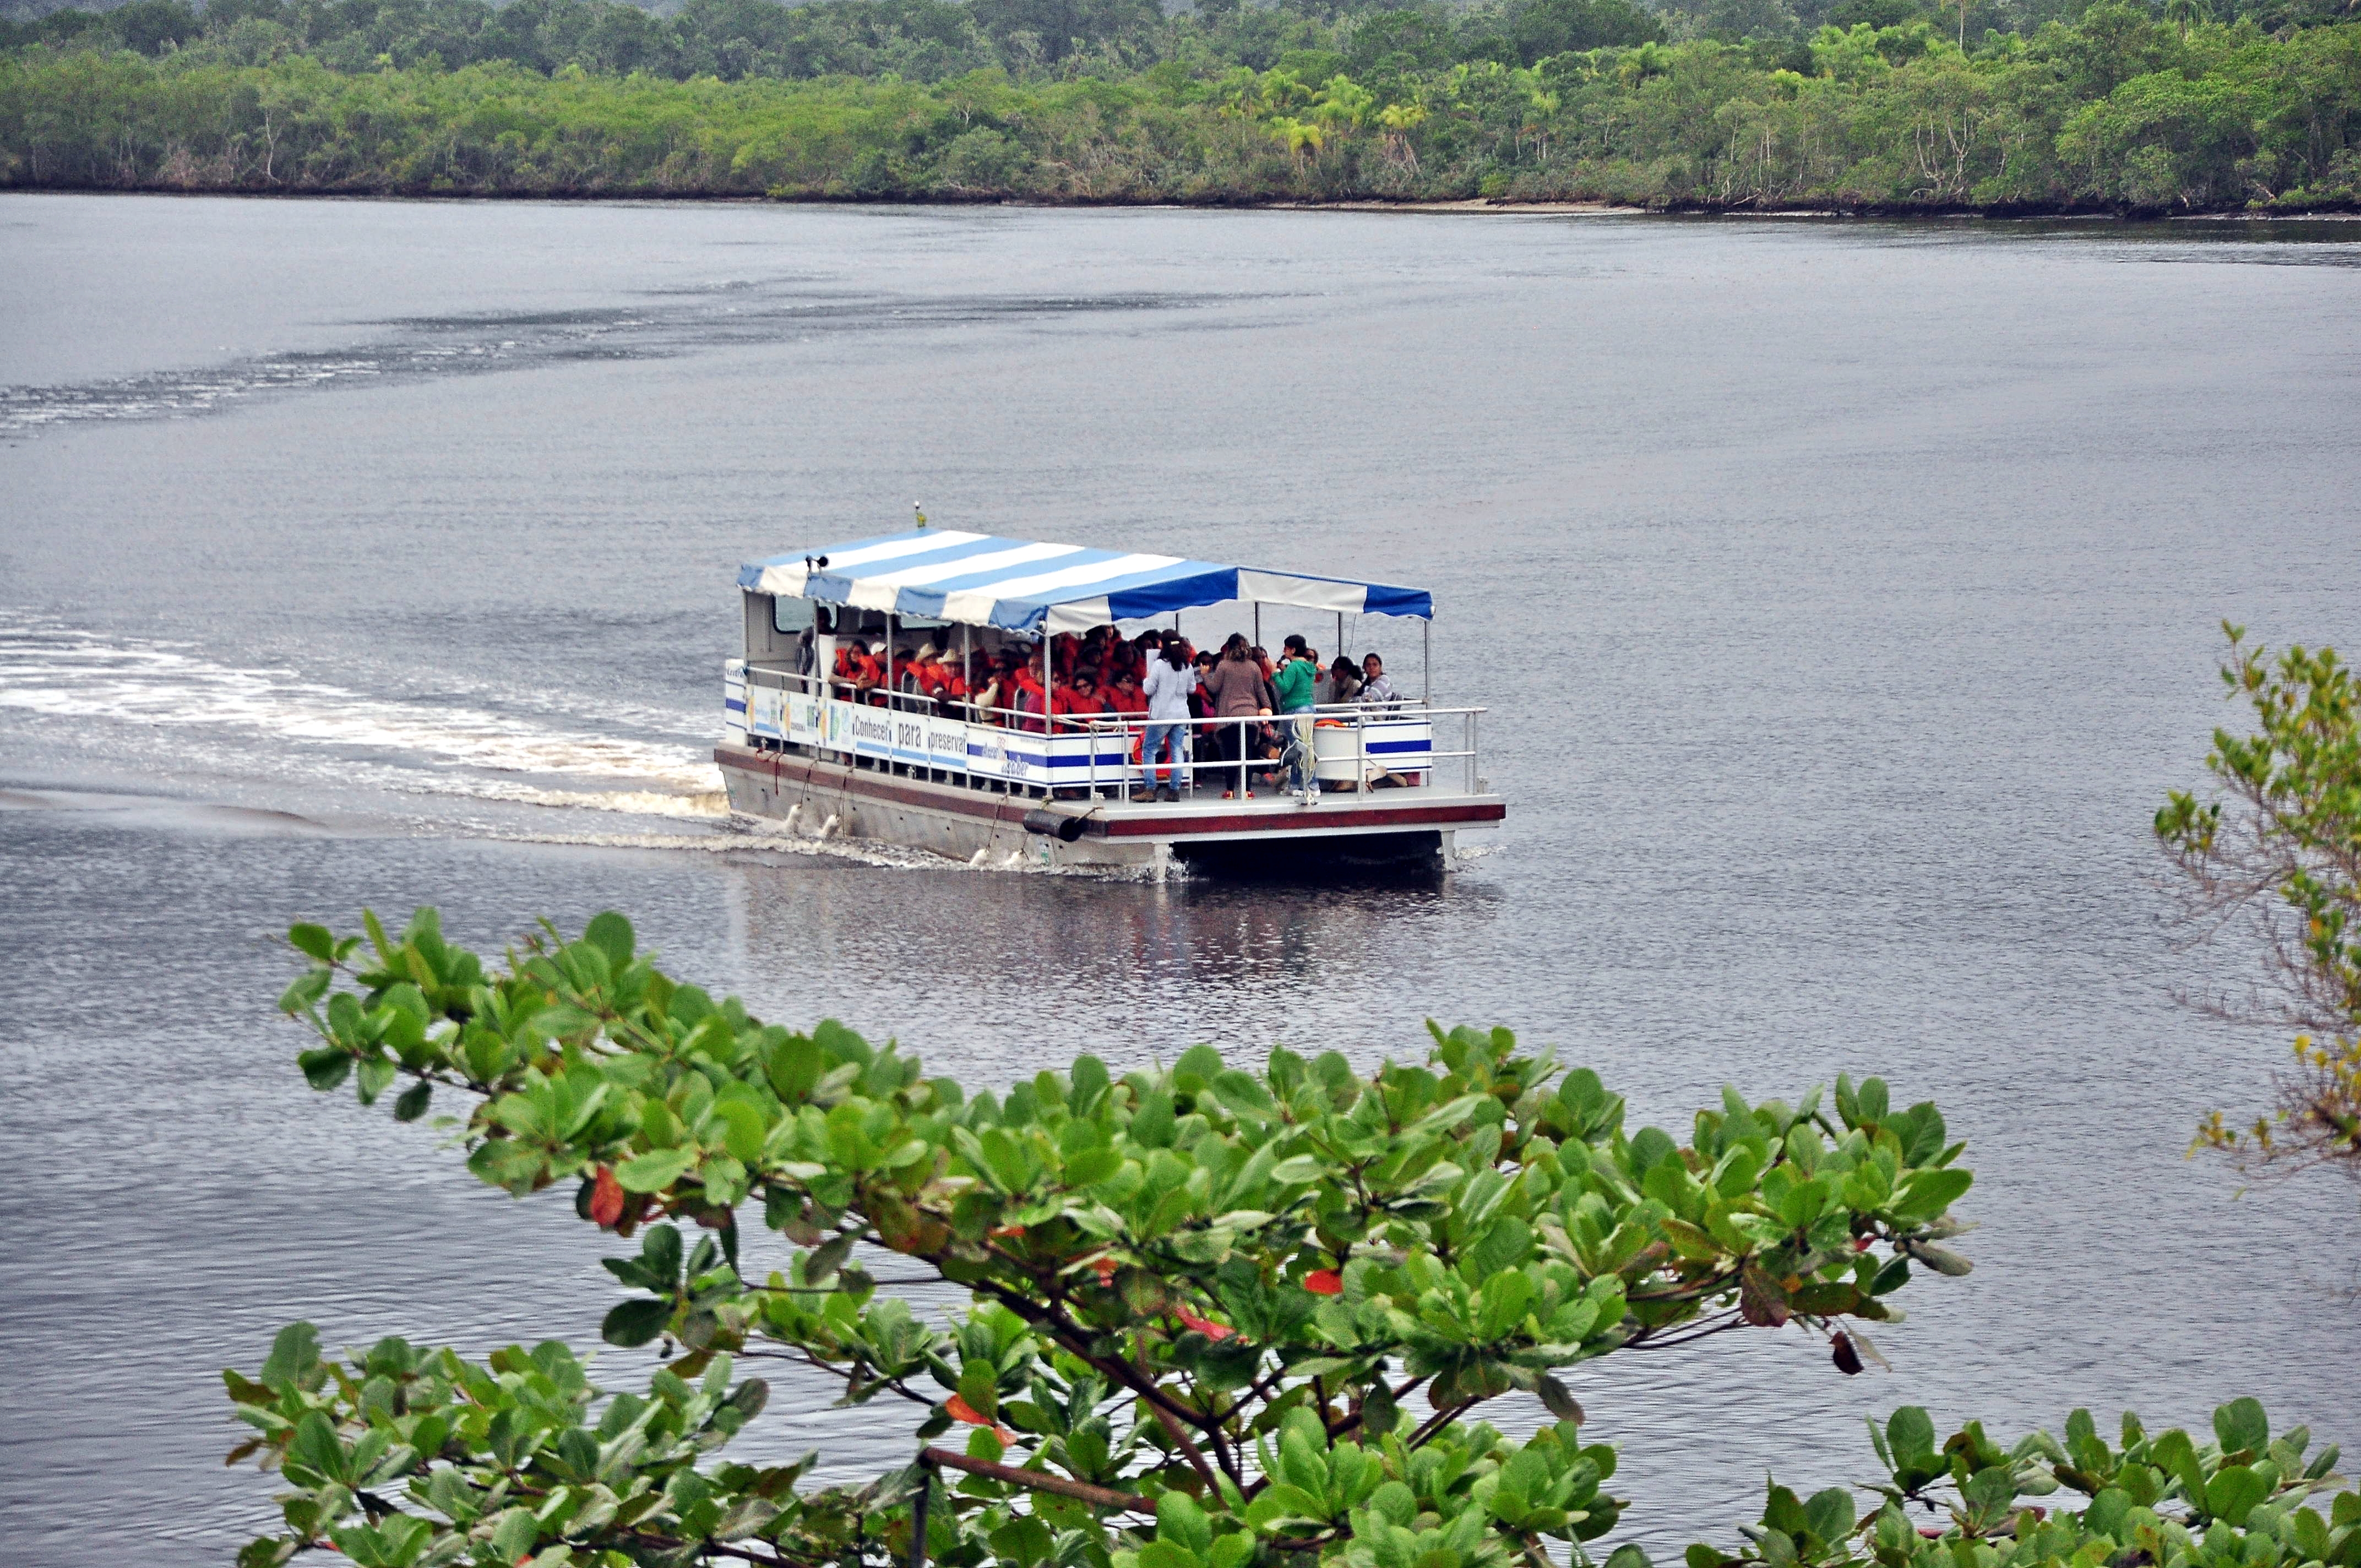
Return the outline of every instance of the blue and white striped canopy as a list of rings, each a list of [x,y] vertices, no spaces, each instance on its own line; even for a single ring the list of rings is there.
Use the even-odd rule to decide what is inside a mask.
[[[1250,601],[1321,610],[1432,618],[1432,595],[1422,589],[1267,571],[1171,557],[1008,539],[950,530],[924,530],[851,542],[744,565],[738,581],[747,590],[948,621],[1052,634],[1231,601]]]

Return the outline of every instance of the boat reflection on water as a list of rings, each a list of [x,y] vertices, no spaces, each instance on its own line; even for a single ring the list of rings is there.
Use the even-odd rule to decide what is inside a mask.
[[[1403,868],[1317,885],[1188,879],[1129,882],[1092,875],[982,875],[950,870],[880,875],[863,866],[800,858],[786,865],[732,863],[728,879],[731,949],[745,966],[741,988],[766,1015],[798,1028],[830,1015],[874,1038],[896,1037],[922,1051],[929,1072],[947,1072],[972,1085],[998,1085],[1093,1051],[1116,1067],[1148,1064],[1203,1040],[1255,1061],[1275,1042],[1301,1050],[1341,1049],[1358,1062],[1417,1048],[1425,1014],[1417,996],[1432,961],[1419,933],[1446,913],[1460,928],[1491,925],[1498,894],[1485,880]]]

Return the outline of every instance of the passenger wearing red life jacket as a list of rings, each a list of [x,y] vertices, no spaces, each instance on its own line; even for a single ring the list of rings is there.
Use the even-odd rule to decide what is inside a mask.
[[[1127,668],[1115,679],[1111,689],[1104,694],[1105,706],[1109,712],[1129,718],[1143,718],[1148,711],[1148,703],[1137,674]]]
[[[948,675],[933,643],[928,642],[921,645],[909,665],[906,689],[938,701],[942,700],[948,685]]]
[[[1106,708],[1097,690],[1097,683],[1088,669],[1077,673],[1071,686],[1060,690],[1057,707],[1060,729],[1082,729],[1089,728],[1089,720],[1105,714]],[[1070,712],[1073,717],[1070,721],[1066,717]]]
[[[861,639],[851,639],[840,648],[835,667],[836,681],[840,689],[837,695],[857,701],[866,699],[869,693],[881,683],[883,673],[879,662],[872,656],[865,643]]]

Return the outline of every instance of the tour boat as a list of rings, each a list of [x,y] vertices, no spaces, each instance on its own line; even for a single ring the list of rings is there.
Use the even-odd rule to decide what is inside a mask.
[[[1477,707],[1437,707],[1428,691],[1433,600],[1422,589],[922,527],[910,532],[829,545],[742,565],[744,654],[725,663],[725,733],[717,752],[733,812],[784,823],[789,830],[912,846],[980,865],[1161,869],[1174,862],[1246,872],[1449,861],[1457,833],[1498,825],[1506,809],[1478,769]],[[1143,718],[1060,711],[1059,656],[1108,637],[1181,630],[1181,615],[1228,606],[1257,636],[1265,607],[1335,618],[1331,658],[1375,616],[1418,623],[1421,663],[1416,696],[1330,704],[1293,714],[1190,720],[1191,756],[1161,792],[1141,759]],[[938,664],[968,671],[977,656],[1022,663],[1027,686],[991,708],[926,688]],[[839,674],[852,639],[880,652],[851,678]],[[1214,651],[1231,628],[1198,614],[1191,630]]]

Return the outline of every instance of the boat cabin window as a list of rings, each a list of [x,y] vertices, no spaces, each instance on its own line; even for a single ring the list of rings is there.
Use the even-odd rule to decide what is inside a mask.
[[[811,600],[781,595],[774,598],[774,628],[778,633],[797,634],[814,626],[815,603]]]

